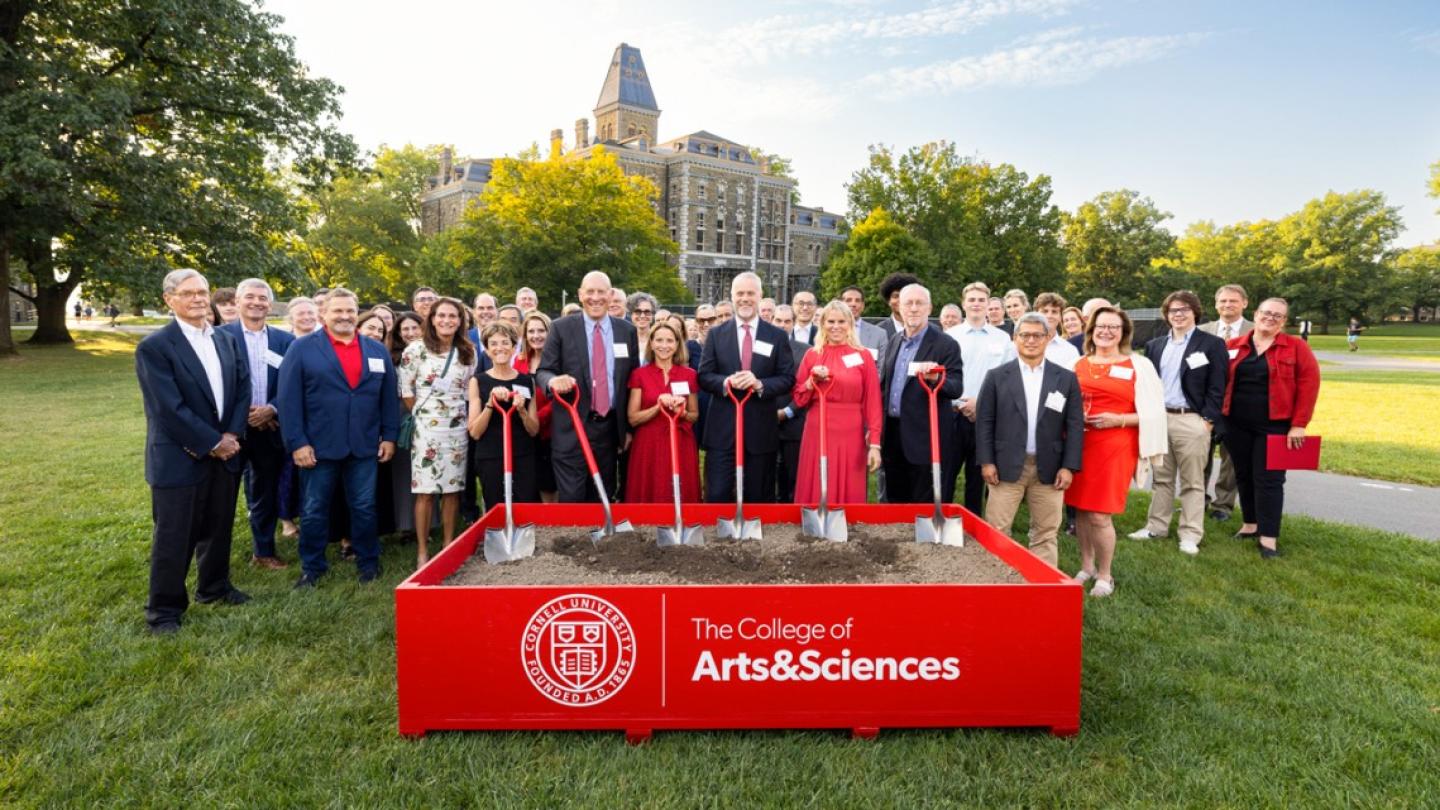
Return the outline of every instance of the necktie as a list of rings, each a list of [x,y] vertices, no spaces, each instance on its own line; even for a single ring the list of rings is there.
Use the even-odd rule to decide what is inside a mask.
[[[610,396],[604,339],[600,325],[598,322],[594,329],[592,343],[591,372],[593,388],[592,410],[602,417],[607,415],[610,409]]]
[[[751,368],[751,356],[753,352],[753,338],[751,332],[751,328],[749,324],[742,324],[745,333],[742,341],[741,358],[741,366],[743,371],[749,371]]]
[[[1223,339],[1228,341],[1232,336],[1231,332],[1232,328],[1229,324],[1222,326],[1223,334]]]

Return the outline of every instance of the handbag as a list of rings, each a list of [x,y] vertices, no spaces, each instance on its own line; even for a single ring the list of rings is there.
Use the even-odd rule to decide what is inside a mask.
[[[396,442],[397,449],[408,451],[412,445],[415,426],[415,414],[428,400],[434,393],[433,383],[431,389],[424,399],[410,412],[404,416],[398,430]],[[453,346],[448,355],[441,373],[438,379],[444,379],[447,375],[452,361],[456,353]]]

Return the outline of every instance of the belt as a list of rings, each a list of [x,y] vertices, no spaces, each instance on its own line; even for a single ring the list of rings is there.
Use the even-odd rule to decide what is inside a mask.
[[[1176,408],[1167,406],[1165,409],[1168,414],[1193,414],[1198,413],[1196,410],[1183,407]]]

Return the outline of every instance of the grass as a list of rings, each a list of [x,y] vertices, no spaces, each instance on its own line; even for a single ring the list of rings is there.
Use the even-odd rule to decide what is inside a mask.
[[[1440,392],[1440,373],[1349,371],[1328,367],[1322,369],[1321,392],[1309,431],[1323,437],[1321,463],[1323,470],[1393,481],[1440,486],[1440,435],[1431,426],[1430,417]]]
[[[111,806],[619,806],[714,805],[904,806],[941,803],[980,806],[1421,806],[1433,803],[1440,760],[1440,545],[1301,519],[1286,520],[1282,560],[1262,565],[1251,546],[1229,538],[1237,524],[1211,524],[1200,558],[1184,558],[1170,542],[1121,540],[1115,598],[1086,606],[1082,731],[1070,740],[1027,731],[887,731],[875,742],[853,741],[838,733],[666,733],[640,749],[626,747],[618,733],[451,733],[408,742],[395,732],[393,587],[410,569],[413,547],[388,547],[382,587],[359,588],[343,566],[317,593],[291,594],[291,575],[244,567],[245,542],[236,546],[234,578],[256,600],[241,608],[192,607],[181,635],[160,641],[145,635],[142,620],[150,523],[142,466],[143,423],[126,336],[87,337],[75,348],[27,349],[21,360],[0,362],[0,424],[5,436],[0,483],[0,806]],[[1125,533],[1143,521],[1144,498],[1116,524]],[[1073,540],[1065,541],[1062,563],[1074,568]]]
[[[1404,323],[1380,325],[1367,328],[1359,337],[1360,356],[1394,356],[1409,360],[1440,361],[1440,325]],[[1333,335],[1312,334],[1309,341],[1312,348],[1319,351],[1348,352],[1348,345],[1344,330],[1344,324],[1332,324]]]

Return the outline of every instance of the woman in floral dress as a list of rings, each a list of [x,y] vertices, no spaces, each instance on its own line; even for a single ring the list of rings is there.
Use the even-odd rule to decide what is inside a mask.
[[[428,561],[428,539],[435,498],[440,495],[444,546],[455,541],[461,493],[465,485],[468,438],[466,424],[466,391],[475,370],[476,352],[462,329],[465,307],[456,299],[442,298],[434,304],[424,320],[421,339],[403,350],[398,371],[401,398],[415,417],[411,444],[411,489],[415,496],[415,525],[418,543],[417,560],[421,566]]]

